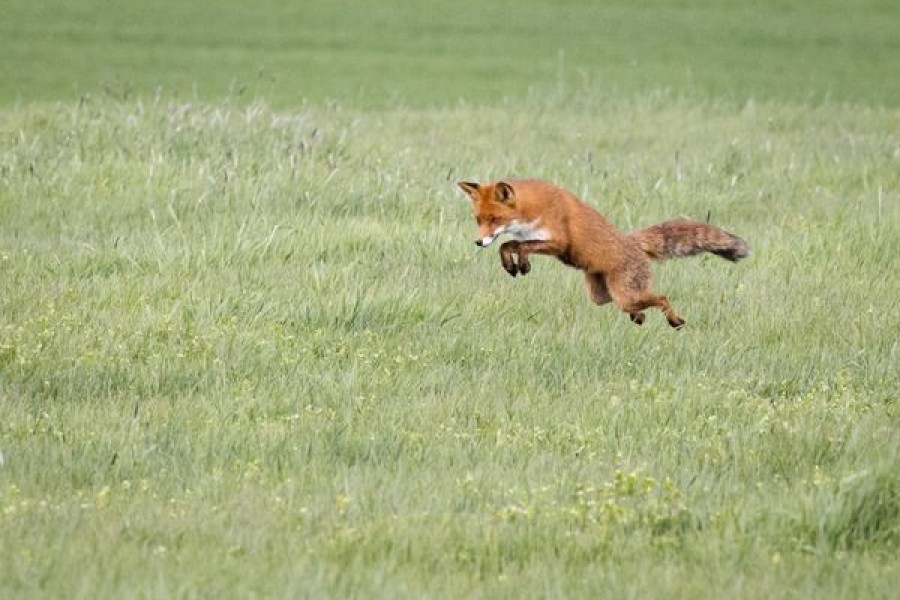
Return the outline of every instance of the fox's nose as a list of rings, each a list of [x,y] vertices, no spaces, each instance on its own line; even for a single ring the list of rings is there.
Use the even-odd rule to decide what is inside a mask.
[[[484,246],[483,239],[481,238],[475,240],[475,245],[479,247],[483,247]]]

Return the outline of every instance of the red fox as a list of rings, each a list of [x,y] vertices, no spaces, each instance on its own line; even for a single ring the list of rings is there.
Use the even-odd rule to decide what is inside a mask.
[[[672,327],[680,328],[685,324],[664,295],[652,293],[650,261],[710,252],[731,261],[737,261],[749,256],[749,247],[742,239],[716,227],[697,221],[673,220],[630,233],[621,232],[597,211],[566,190],[539,180],[506,180],[486,183],[458,182],[459,187],[471,198],[480,236],[474,242],[480,247],[488,247],[503,233],[512,237],[498,248],[502,265],[511,276],[526,275],[531,269],[529,254],[552,255],[565,264],[584,271],[587,290],[591,300],[599,306],[612,301],[638,325],[644,324],[645,308],[658,307]]]

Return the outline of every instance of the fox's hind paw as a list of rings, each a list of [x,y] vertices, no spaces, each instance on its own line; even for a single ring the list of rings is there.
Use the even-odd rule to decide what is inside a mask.
[[[667,320],[670,326],[678,330],[683,329],[686,323],[685,320],[679,317],[675,317]]]

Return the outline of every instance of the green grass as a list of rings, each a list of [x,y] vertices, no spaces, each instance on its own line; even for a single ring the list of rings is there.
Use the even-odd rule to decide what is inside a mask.
[[[183,98],[262,97],[277,106],[293,107],[305,101],[336,100],[363,106],[445,106],[465,98],[468,103],[491,103],[500,98],[591,90],[590,94],[629,95],[668,89],[695,97],[774,98],[796,102],[848,101],[900,106],[900,78],[896,77],[900,4],[889,0],[724,2],[713,0],[635,2],[547,1],[428,0],[413,2],[390,0],[378,3],[309,1],[219,2],[110,2],[103,0],[7,1],[0,27],[0,102],[73,98],[105,88],[116,94],[154,94],[158,88]]]
[[[662,97],[638,102],[588,106],[369,112],[320,108],[281,114],[261,106],[189,105],[165,100],[29,106],[4,112],[0,353],[5,417],[0,429],[3,597],[475,596],[486,597],[598,596],[887,597],[900,579],[894,558],[900,538],[896,275],[892,270],[899,251],[897,112],[826,107],[814,109],[686,103]],[[484,171],[528,173],[558,181],[588,197],[623,227],[705,213],[748,238],[753,256],[736,266],[713,257],[667,263],[658,269],[659,284],[689,321],[687,331],[673,333],[657,313],[640,329],[614,309],[590,306],[577,273],[544,259],[525,280],[508,278],[493,251],[476,252],[469,207],[452,186],[456,176],[493,175]],[[515,150],[498,155],[496,141],[515,138]]]
[[[8,10],[36,35],[0,22],[0,201],[0,598],[597,598],[889,598],[900,584],[900,470],[898,258],[900,251],[900,116],[897,87],[886,59],[893,5],[861,4],[839,18],[825,5],[810,13],[782,4],[763,14],[721,5],[643,8],[567,6],[554,22],[547,11],[489,7],[489,27],[474,8],[371,9],[344,14],[324,6],[223,13],[209,26],[192,18],[202,7],[122,7],[81,3],[15,5]],[[581,195],[626,230],[679,216],[710,220],[746,238],[753,254],[737,265],[710,256],[669,262],[656,268],[657,285],[689,323],[675,332],[656,311],[638,328],[615,308],[590,305],[577,272],[538,256],[527,278],[508,278],[494,250],[476,250],[471,209],[454,182],[512,175],[547,178]],[[270,74],[313,55],[283,37],[295,29],[322,44],[323,68],[304,67],[316,90],[282,74],[242,94],[229,82],[262,66]],[[614,14],[596,48],[655,59],[624,70],[591,57],[587,14]],[[389,83],[378,83],[392,57],[418,55],[433,75],[419,79],[403,60]],[[842,42],[821,64],[799,51],[816,35]],[[517,30],[551,23],[536,42],[508,47]],[[626,24],[671,32],[658,51]],[[13,66],[18,46],[22,63],[53,54],[40,71]],[[333,44],[338,35],[350,36],[366,53]],[[687,80],[678,65],[708,61]],[[738,55],[749,64],[782,68],[732,69]],[[724,24],[765,35],[743,39]],[[504,63],[504,80],[485,76]]]

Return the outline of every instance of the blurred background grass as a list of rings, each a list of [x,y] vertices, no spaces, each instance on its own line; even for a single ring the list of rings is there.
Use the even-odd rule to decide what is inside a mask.
[[[116,95],[163,93],[210,99],[226,96],[263,97],[279,107],[331,99],[362,106],[396,105],[433,106],[459,102],[484,103],[531,94],[568,94],[586,88],[599,95],[627,95],[662,89],[689,96],[819,103],[826,100],[893,106],[900,104],[900,3],[889,1],[658,1],[635,3],[626,0],[500,1],[496,0],[344,2],[262,0],[254,3],[162,0],[155,2],[88,0],[6,0],[0,25],[0,102],[64,99],[105,89]]]

